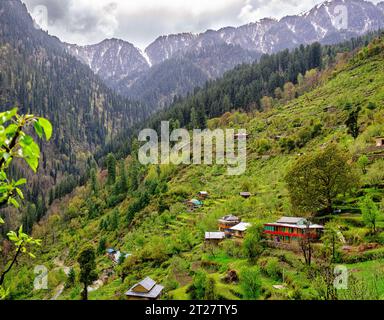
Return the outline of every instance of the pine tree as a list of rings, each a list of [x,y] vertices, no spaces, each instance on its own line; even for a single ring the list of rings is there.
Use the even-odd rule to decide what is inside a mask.
[[[106,162],[107,166],[108,174],[108,179],[107,183],[110,185],[114,184],[116,181],[116,159],[112,153],[108,154]]]
[[[91,185],[91,189],[93,193],[97,194],[98,190],[98,184],[97,180],[96,169],[94,168],[93,167],[90,171]]]
[[[84,288],[81,294],[82,300],[88,300],[88,286],[97,279],[96,267],[95,256],[95,252],[92,246],[88,245],[83,248],[80,253],[77,260],[80,265],[80,272],[79,276],[80,282],[84,284]]]
[[[119,164],[119,189],[119,193],[126,193],[128,190],[127,176],[125,166],[124,160],[121,160]]]

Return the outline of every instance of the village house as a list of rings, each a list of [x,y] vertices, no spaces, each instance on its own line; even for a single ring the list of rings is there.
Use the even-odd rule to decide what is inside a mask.
[[[109,258],[112,259],[113,259],[115,254],[116,254],[116,250],[113,248],[108,248],[107,250],[106,248],[106,253]]]
[[[203,204],[204,203],[200,200],[195,199],[191,199],[186,202],[186,204],[188,208],[188,210],[192,211],[202,206]]]
[[[224,232],[227,237],[231,236],[231,233],[230,228],[240,223],[241,221],[241,219],[233,215],[228,215],[219,219],[218,222],[219,231]]]
[[[118,263],[120,262],[122,258],[120,257],[124,257],[124,259],[132,255],[128,253],[128,254],[123,253],[118,250],[116,250],[113,248],[109,248],[105,250],[108,257],[109,258],[110,258],[113,262]]]
[[[247,198],[251,197],[251,193],[249,192],[240,192],[240,196],[247,199]]]
[[[384,147],[384,136],[380,136],[382,137],[375,137],[376,147]]]
[[[268,223],[264,224],[264,232],[270,240],[277,242],[287,242],[298,241],[306,237],[310,237],[314,240],[318,240],[321,236],[324,228],[323,225],[313,224],[304,218],[300,217],[283,217],[273,223]]]
[[[217,244],[224,239],[225,239],[225,233],[223,232],[205,232],[205,242],[208,243],[213,244]]]
[[[164,288],[163,286],[159,285],[152,279],[148,277],[146,277],[146,278],[133,286],[124,294],[126,295],[128,300],[155,300],[161,297],[161,294]]]
[[[229,229],[231,233],[231,235],[237,238],[244,238],[246,231],[250,226],[251,228],[251,224],[246,222],[240,222],[240,223],[234,226]]]
[[[207,191],[200,191],[197,196],[199,196],[197,197],[201,200],[205,200],[208,196],[209,195]]]

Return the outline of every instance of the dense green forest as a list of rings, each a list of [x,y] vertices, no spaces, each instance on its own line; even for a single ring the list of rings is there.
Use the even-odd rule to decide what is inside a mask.
[[[106,155],[100,167],[93,161],[87,183],[76,188],[69,197],[53,201],[45,218],[33,226],[32,237],[43,240],[41,249],[35,250],[36,259],[23,258],[4,283],[10,299],[78,299],[87,297],[91,299],[125,299],[124,293],[134,284],[148,276],[164,286],[163,299],[382,299],[384,294],[383,261],[384,256],[383,149],[375,146],[375,137],[384,136],[384,43],[381,37],[356,51],[367,39],[325,49],[316,44],[287,54],[288,60],[296,53],[307,52],[307,59],[298,59],[306,65],[290,75],[287,62],[276,83],[268,87],[269,80],[260,84],[264,89],[258,94],[236,102],[237,85],[243,84],[245,90],[250,90],[248,75],[262,76],[262,67],[270,65],[268,75],[272,76],[285,56],[279,54],[263,58],[259,64],[241,67],[171,107],[151,120],[154,125],[163,117],[172,118],[177,126],[191,127],[198,124],[208,128],[245,128],[250,135],[247,141],[247,171],[245,175],[227,176],[225,167],[218,165],[140,165],[137,156],[139,144],[133,140],[128,157],[120,159],[119,153]],[[275,221],[282,216],[303,216],[326,227],[320,242],[303,244],[298,251],[271,246],[262,233],[262,224]],[[232,214],[252,224],[243,240],[227,239],[214,246],[203,241],[205,232],[216,231],[219,217]],[[333,267],[342,263],[350,272],[350,290],[333,288]],[[48,290],[33,290],[33,266],[42,264],[49,270]],[[201,103],[201,111],[197,100],[209,97],[216,89],[229,100],[228,109],[215,108],[215,103]],[[209,191],[209,197],[194,211],[189,210],[184,201],[195,197],[200,190]],[[114,263],[106,254],[106,248],[114,248],[128,254]],[[252,196],[246,200],[238,195],[247,190]],[[330,185],[317,176],[326,177],[335,182]],[[171,116],[179,108],[186,112]]]
[[[85,181],[92,161],[92,153],[97,151],[106,143],[112,140],[117,133],[132,126],[135,122],[144,120],[151,110],[140,103],[129,101],[113,92],[87,67],[65,52],[62,43],[57,39],[40,30],[34,28],[32,19],[20,1],[1,1],[0,6],[1,17],[0,30],[0,98],[1,112],[18,106],[20,114],[32,113],[47,117],[56,129],[51,141],[42,149],[41,166],[37,176],[33,176],[16,162],[10,170],[14,177],[27,177],[29,187],[25,195],[30,204],[26,210],[32,212],[31,205],[36,207],[35,219],[28,211],[25,218],[30,226],[45,214],[46,208],[53,200],[70,192],[74,186]],[[18,224],[19,219],[12,219],[12,223],[7,218],[7,224],[14,223],[13,227]]]

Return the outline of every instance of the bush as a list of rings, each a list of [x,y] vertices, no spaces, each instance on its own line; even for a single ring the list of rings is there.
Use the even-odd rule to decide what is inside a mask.
[[[255,225],[248,229],[247,233],[244,240],[243,245],[244,254],[251,260],[255,259],[261,255],[264,250],[264,247],[262,243],[262,235],[263,229],[261,225]]]
[[[282,269],[280,265],[279,259],[275,257],[270,257],[272,258],[263,258],[259,260],[259,265],[261,269],[262,273],[263,272],[269,277],[275,280],[281,280],[282,278]]]
[[[227,240],[223,242],[220,245],[228,256],[234,258],[243,258],[244,254],[240,243],[231,240]]]
[[[261,291],[261,284],[260,273],[259,268],[255,267],[251,268],[243,268],[240,273],[240,285],[243,291],[243,295],[245,299],[250,300],[254,300],[259,298]]]
[[[206,290],[207,278],[208,280],[207,274],[203,271],[197,271],[193,279],[193,281],[192,285],[188,288],[187,292],[190,293],[191,299],[201,300],[204,299]]]
[[[166,290],[167,291],[169,291],[177,289],[179,286],[179,284],[175,277],[171,272],[166,278],[164,282],[163,283]]]

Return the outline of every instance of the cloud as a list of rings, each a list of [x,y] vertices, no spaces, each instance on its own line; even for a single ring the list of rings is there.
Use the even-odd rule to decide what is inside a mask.
[[[208,29],[217,29],[227,26],[237,26],[258,20],[265,17],[281,18],[286,15],[297,14],[311,8],[323,0],[183,0],[96,0],[22,0],[27,6],[28,10],[32,13],[35,7],[41,5],[46,6],[48,13],[48,29],[49,33],[59,37],[63,41],[80,44],[89,44],[99,42],[106,38],[116,37],[131,42],[142,49],[161,35],[184,32],[191,32],[196,33],[203,32]]]

